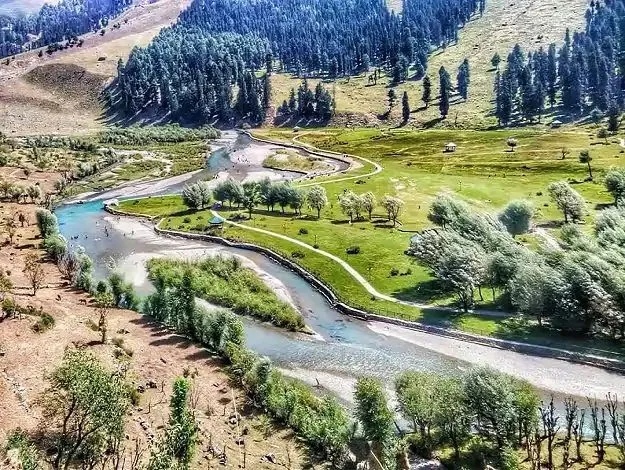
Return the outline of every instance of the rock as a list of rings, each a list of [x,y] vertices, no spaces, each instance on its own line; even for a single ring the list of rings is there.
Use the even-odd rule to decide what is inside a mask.
[[[157,389],[158,387],[157,383],[154,381],[151,380],[147,382],[146,386],[151,389]]]
[[[265,455],[265,459],[269,462],[273,464],[277,463],[276,462],[276,459],[275,454],[271,453],[269,453]]]
[[[5,462],[8,468],[12,469],[16,469],[21,468],[20,453],[19,449],[13,448],[6,452],[6,458]]]
[[[145,387],[141,385],[137,386],[137,391],[140,393],[144,393],[145,391]]]
[[[239,437],[235,439],[235,444],[238,445],[244,445],[245,441],[243,437]]]
[[[411,462],[411,470],[445,470],[444,466],[439,460],[433,459],[429,460],[427,459],[417,459]],[[494,470],[496,469],[491,469]]]

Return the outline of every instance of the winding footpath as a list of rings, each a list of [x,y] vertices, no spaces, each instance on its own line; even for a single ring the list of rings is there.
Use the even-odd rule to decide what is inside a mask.
[[[336,262],[342,267],[371,295],[379,299],[414,308],[452,312],[458,312],[456,308],[401,300],[378,291],[355,269],[348,262],[333,254],[319,249],[297,239],[270,231],[226,220],[225,223],[243,229],[253,231],[291,242]],[[360,156],[349,154],[339,154],[335,152],[325,151],[308,144],[301,143],[298,139],[307,134],[301,134],[291,140],[295,143],[284,143],[256,137],[252,134],[248,133],[251,138],[260,142],[297,148],[318,156],[332,158],[336,155],[362,161],[374,166],[375,170],[366,174],[340,178],[324,181],[299,184],[300,188],[315,185],[321,185],[363,178],[379,174],[384,170],[383,166],[369,159]],[[492,310],[480,310],[474,312],[486,316],[505,318],[510,317],[510,313]],[[214,216],[218,215],[215,211],[211,211]]]

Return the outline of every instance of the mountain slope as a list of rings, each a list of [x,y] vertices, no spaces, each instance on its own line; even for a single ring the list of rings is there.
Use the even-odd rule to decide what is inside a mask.
[[[557,0],[488,0],[483,17],[476,17],[460,31],[460,40],[457,44],[435,52],[430,57],[427,74],[432,78],[432,94],[435,99],[428,110],[422,109],[422,82],[410,80],[394,88],[399,100],[390,117],[396,122],[401,120],[400,98],[404,90],[408,92],[412,109],[411,124],[420,125],[428,124],[439,117],[437,96],[439,87],[438,70],[443,65],[450,74],[455,85],[457,69],[466,56],[471,64],[471,82],[468,101],[464,104],[454,95],[447,125],[454,124],[457,115],[458,126],[473,128],[494,124],[496,119],[491,117],[494,73],[490,61],[496,51],[503,59],[517,42],[526,50],[547,47],[552,42],[560,43],[568,26],[572,31],[583,29],[587,0],[568,0],[564,2]],[[377,115],[385,113],[388,109],[387,93],[390,77],[384,77],[375,87],[368,84],[368,73],[355,77],[337,80],[335,86],[337,106],[338,124],[378,124]],[[287,98],[291,87],[297,87],[301,80],[285,75],[278,75],[273,78],[274,102],[276,106]],[[309,80],[312,86],[316,85],[316,80]]]
[[[116,74],[118,58],[126,59],[134,46],[146,46],[160,30],[176,20],[181,10],[189,4],[191,0],[160,0],[155,2],[140,0],[136,5],[111,23],[103,37],[98,33],[83,35],[84,45],[56,53],[51,56],[38,57],[38,51],[25,53],[18,56],[7,65],[3,61],[0,67],[0,130],[10,135],[27,135],[47,133],[63,134],[87,133],[102,128],[102,108],[97,99],[93,99]],[[98,88],[91,87],[93,74],[103,78]],[[86,106],[84,92],[87,87],[90,97]],[[33,74],[40,79],[31,81]],[[119,28],[111,27],[118,22]],[[51,70],[49,65],[56,65]]]

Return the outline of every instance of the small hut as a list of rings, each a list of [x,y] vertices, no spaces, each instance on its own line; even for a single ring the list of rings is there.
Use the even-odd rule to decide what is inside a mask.
[[[223,228],[224,222],[225,224],[225,219],[218,215],[216,215],[209,220],[209,224],[211,228]]]
[[[457,146],[454,142],[450,142],[445,145],[444,153],[452,153],[456,152],[457,148]]]
[[[559,128],[563,125],[562,121],[555,119],[557,120],[552,121],[551,124],[551,128],[555,128],[553,129]]]

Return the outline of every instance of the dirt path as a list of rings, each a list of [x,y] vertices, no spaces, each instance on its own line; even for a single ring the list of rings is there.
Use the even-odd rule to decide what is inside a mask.
[[[457,312],[456,308],[438,306],[433,304],[425,304],[414,302],[404,301],[380,292],[374,287],[355,269],[348,263],[339,257],[328,252],[319,249],[297,239],[263,229],[249,226],[231,221],[227,220],[224,223],[243,229],[252,231],[288,241],[330,259],[338,264],[342,267],[360,284],[367,290],[367,292],[377,298],[399,304],[422,309],[431,309],[452,312]],[[475,312],[481,315],[506,318],[513,315],[505,312],[484,310],[476,310]],[[216,211],[211,211],[214,216],[220,216]]]
[[[343,154],[348,157],[357,160],[373,165],[375,169],[371,172],[366,174],[340,178],[324,181],[301,184],[299,185],[303,187],[318,185],[321,185],[358,179],[369,177],[380,173],[383,171],[383,167],[376,162],[360,156],[349,154]],[[309,144],[303,143],[298,139],[309,133],[304,133],[291,139],[296,145],[300,145],[305,149],[311,150],[321,155],[326,154],[331,157],[333,153],[319,149]]]

